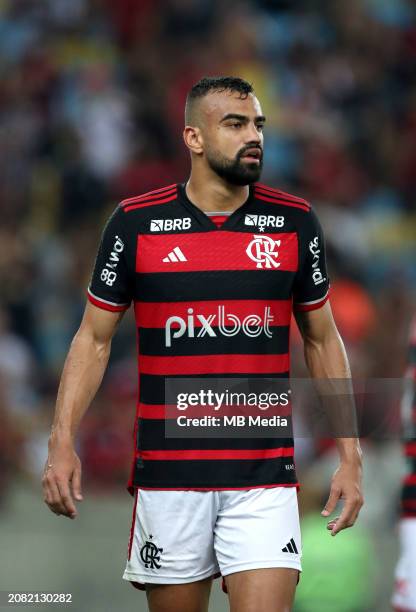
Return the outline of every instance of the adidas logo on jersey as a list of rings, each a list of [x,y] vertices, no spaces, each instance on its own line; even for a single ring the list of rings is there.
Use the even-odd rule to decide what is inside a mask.
[[[190,229],[191,225],[191,218],[187,217],[186,218],[164,219],[152,219],[150,222],[150,232],[158,232],[182,230],[186,230]]]
[[[264,231],[264,228],[268,227],[279,228],[283,228],[285,220],[284,216],[266,215],[246,214],[244,224],[253,227],[259,227],[260,231]]]
[[[182,262],[187,261],[187,259],[179,247],[175,247],[162,261],[166,263],[182,261]]]

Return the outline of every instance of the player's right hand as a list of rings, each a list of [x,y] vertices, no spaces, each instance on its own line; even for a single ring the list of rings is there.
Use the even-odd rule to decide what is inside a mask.
[[[81,462],[73,447],[72,442],[51,442],[50,440],[48,458],[45,465],[42,481],[45,502],[52,512],[58,515],[66,516],[74,520],[78,513],[75,505],[75,501],[82,501],[81,482]]]

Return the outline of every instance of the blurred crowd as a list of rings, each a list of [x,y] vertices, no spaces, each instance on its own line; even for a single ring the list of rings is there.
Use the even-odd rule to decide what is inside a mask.
[[[404,369],[407,328],[415,304],[416,262],[416,6],[411,0],[250,0],[244,1],[190,0],[0,0],[0,413],[2,424],[0,436],[1,496],[5,494],[7,479],[19,472],[37,477],[42,466],[59,377],[70,341],[82,317],[86,291],[103,223],[120,199],[188,178],[189,159],[181,138],[185,92],[203,75],[236,74],[252,82],[266,114],[264,182],[309,199],[314,204],[325,229],[335,317],[347,348],[355,377],[400,377]],[[101,488],[124,484],[130,455],[136,384],[134,327],[129,312],[114,343],[110,367],[78,440],[86,479]],[[304,372],[297,333],[293,334],[295,371]]]

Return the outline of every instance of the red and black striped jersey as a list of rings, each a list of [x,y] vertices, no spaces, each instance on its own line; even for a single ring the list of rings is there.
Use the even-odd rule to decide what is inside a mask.
[[[403,481],[401,499],[401,516],[416,517],[416,315],[411,323],[409,348],[408,357],[408,365],[406,372],[405,389],[402,400],[402,418],[404,434],[404,451],[408,464],[408,471]]]
[[[169,377],[228,378],[289,378],[289,333],[292,309],[305,310],[320,308],[328,298],[329,282],[326,266],[324,239],[319,221],[311,205],[303,199],[260,184],[250,186],[247,201],[219,224],[203,212],[203,201],[197,206],[188,199],[184,184],[176,184],[120,202],[104,229],[87,297],[96,306],[112,311],[124,311],[133,301],[137,331],[139,388],[135,426],[135,451],[129,487],[164,489],[226,489],[297,485],[293,453],[293,438],[172,439],[165,436],[165,379]]]

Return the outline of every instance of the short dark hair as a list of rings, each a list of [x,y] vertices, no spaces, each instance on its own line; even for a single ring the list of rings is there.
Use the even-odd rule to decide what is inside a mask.
[[[227,91],[239,93],[241,98],[245,99],[248,95],[254,91],[253,86],[242,78],[230,76],[221,76],[219,77],[204,77],[194,84],[188,93],[186,100],[185,111],[185,120],[187,123],[191,116],[191,110],[194,101],[203,97],[212,92],[218,92]]]
[[[247,97],[248,94],[253,92],[253,86],[242,78],[229,76],[224,76],[220,77],[204,77],[194,84],[188,94],[187,99],[194,99],[202,97],[213,91],[220,91],[228,90],[240,93],[242,97]]]

